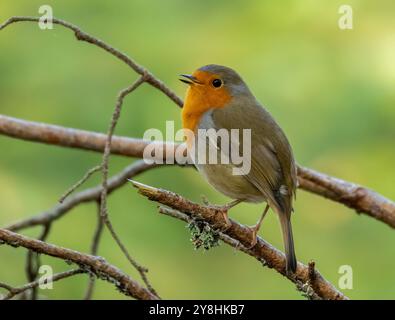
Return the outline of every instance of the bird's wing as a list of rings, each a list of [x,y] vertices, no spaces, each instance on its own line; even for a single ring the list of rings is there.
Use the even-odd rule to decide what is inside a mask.
[[[234,129],[239,129],[241,142],[243,136],[242,129],[251,129],[251,169],[245,176],[257,189],[261,191],[268,201],[270,205],[274,206],[289,217],[292,210],[292,200],[295,193],[296,185],[296,168],[290,145],[284,133],[271,116],[255,99],[252,102],[251,99],[244,101],[239,99],[237,103],[233,103],[225,108],[215,110],[212,115],[214,123],[217,129],[224,128],[229,130]]]

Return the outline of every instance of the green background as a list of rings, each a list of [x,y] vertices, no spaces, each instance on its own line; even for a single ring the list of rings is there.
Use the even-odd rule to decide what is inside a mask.
[[[338,25],[340,1],[217,1],[71,1],[1,0],[0,21],[14,15],[38,15],[38,7],[44,3],[53,6],[55,16],[69,21],[127,53],[164,81],[182,97],[186,87],[176,79],[178,74],[191,72],[199,66],[214,63],[231,66],[241,74],[257,97],[271,112],[288,135],[298,162],[326,173],[367,186],[390,198],[395,199],[394,143],[395,133],[395,1],[347,1],[354,9],[354,30],[340,30]],[[136,79],[136,75],[119,61],[96,47],[75,41],[72,33],[58,26],[52,30],[42,31],[34,23],[21,23],[0,31],[0,113],[25,119],[102,132],[106,131],[118,91]],[[293,284],[248,256],[224,245],[206,252],[193,250],[185,224],[157,213],[156,205],[137,195],[135,189],[126,186],[109,198],[109,213],[117,231],[134,257],[150,269],[149,276],[162,298],[303,299]],[[349,297],[362,299],[395,298],[395,233],[385,224],[317,196],[299,190],[293,220],[297,256],[303,263],[313,259],[324,276],[338,287],[340,265],[350,265],[353,269],[353,290],[343,290]],[[61,194],[89,169],[101,161],[100,154],[20,141],[0,136],[0,226],[39,213],[53,206]],[[158,91],[145,84],[126,99],[117,134],[141,138],[147,128],[165,129],[165,120],[174,120],[180,128],[180,109]],[[166,167],[147,172],[136,179],[142,182],[174,191],[197,201],[203,193],[214,203],[224,203],[229,200],[217,193],[194,170]],[[88,253],[96,221],[95,203],[80,206],[55,223],[48,241]],[[25,283],[24,266],[25,250],[0,246],[0,280],[16,285]],[[41,297],[75,299],[83,297],[87,281],[86,276],[81,275],[55,284],[54,290],[40,291]],[[138,278],[106,231],[98,254]],[[270,213],[259,234],[278,248],[283,248],[277,218]],[[231,216],[245,224],[254,224],[263,206],[242,204],[231,211]],[[96,299],[124,299],[110,284],[99,281],[94,295]],[[110,165],[113,174],[129,163],[130,159],[113,156]],[[52,265],[55,272],[69,268],[64,262],[43,256],[43,262]],[[93,186],[101,180],[98,174],[84,186]],[[37,236],[40,229],[34,228],[23,233]]]

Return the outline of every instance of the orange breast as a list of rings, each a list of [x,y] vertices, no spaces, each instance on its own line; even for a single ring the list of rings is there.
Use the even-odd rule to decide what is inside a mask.
[[[201,84],[192,84],[187,90],[184,104],[182,112],[182,120],[183,128],[196,132],[200,120],[204,113],[213,108],[223,108],[230,102],[231,96],[225,87],[217,88],[211,87],[211,80],[217,76],[201,71],[196,71],[193,75],[203,83]]]

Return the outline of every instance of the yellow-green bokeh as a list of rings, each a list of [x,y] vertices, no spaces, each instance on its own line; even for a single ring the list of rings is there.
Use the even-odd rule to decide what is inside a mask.
[[[178,74],[192,71],[203,64],[216,63],[231,66],[241,73],[257,97],[270,111],[285,130],[300,164],[367,186],[390,198],[395,199],[395,91],[395,1],[348,1],[354,12],[354,30],[338,29],[338,9],[342,1],[158,1],[151,0],[127,1],[72,1],[2,0],[0,6],[0,21],[14,15],[37,15],[39,6],[45,4],[52,5],[56,17],[70,21],[125,52],[149,69],[182,96],[186,87],[176,79]],[[136,75],[118,60],[97,48],[75,40],[71,32],[57,26],[53,30],[41,31],[35,23],[21,23],[0,31],[0,113],[25,119],[104,132],[108,125],[117,92],[134,81]],[[302,299],[291,283],[272,270],[265,268],[248,256],[223,245],[208,252],[194,251],[183,223],[157,213],[156,205],[139,196],[132,187],[126,187],[109,198],[109,213],[116,229],[133,256],[150,270],[150,279],[163,298]],[[349,297],[365,299],[395,298],[394,230],[378,221],[316,196],[300,191],[297,198],[293,225],[298,259],[306,262],[313,258],[322,274],[337,286],[339,277],[338,268],[342,265],[352,265],[354,273],[354,289],[344,291]],[[90,168],[101,161],[100,154],[30,143],[0,136],[0,226],[39,213],[53,206],[61,194]],[[165,129],[165,120],[175,120],[180,127],[179,108],[159,92],[145,85],[126,99],[116,134],[139,137],[149,128]],[[178,192],[198,202],[203,193],[214,203],[223,203],[228,200],[216,192],[193,170],[165,167],[138,176],[139,181]],[[54,224],[49,242],[87,252],[95,225],[95,204],[82,205]],[[25,250],[0,246],[0,280],[17,285],[26,281],[23,271]],[[55,284],[55,290],[40,291],[45,298],[81,299],[88,279],[81,276]],[[106,231],[101,244],[99,254],[139,279]],[[253,224],[263,207],[243,204],[231,211],[231,216],[244,223]],[[265,221],[261,235],[276,246],[283,247],[276,217],[272,213]],[[125,298],[106,283],[99,282],[93,298]],[[115,173],[132,160],[113,156],[111,160],[111,172]],[[68,268],[65,262],[43,257],[43,262],[50,264],[58,271]],[[95,176],[85,186],[92,186],[99,182],[99,176]],[[37,236],[38,228],[27,230],[25,234]]]

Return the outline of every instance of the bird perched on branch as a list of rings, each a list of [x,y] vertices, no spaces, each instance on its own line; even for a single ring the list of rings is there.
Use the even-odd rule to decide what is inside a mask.
[[[292,203],[295,195],[297,183],[295,163],[291,147],[284,133],[270,114],[256,99],[240,76],[231,68],[212,64],[200,68],[192,74],[183,74],[180,80],[189,85],[182,112],[183,129],[193,134],[186,134],[188,151],[194,153],[193,159],[197,168],[215,189],[234,200],[221,208],[224,216],[228,221],[228,210],[240,202],[266,202],[266,206],[260,219],[254,226],[250,227],[253,232],[252,247],[257,243],[257,235],[264,217],[270,207],[278,215],[282,230],[286,257],[286,269],[287,273],[296,271],[297,263],[295,254],[291,224]],[[230,155],[229,162],[218,156],[212,158],[220,161],[213,163],[209,161],[199,162],[201,151],[209,152],[216,149],[220,154]],[[249,160],[250,164],[236,173],[235,168],[241,168],[241,164],[233,160],[233,147],[237,148],[237,152],[243,151],[242,159]],[[209,134],[204,136],[203,149],[197,147],[202,141],[201,131],[213,129],[219,134],[214,139]],[[222,143],[225,136],[221,133],[227,133],[231,143]],[[237,135],[231,133],[236,129]],[[251,148],[244,148],[249,144]],[[210,145],[215,147],[210,149]]]

